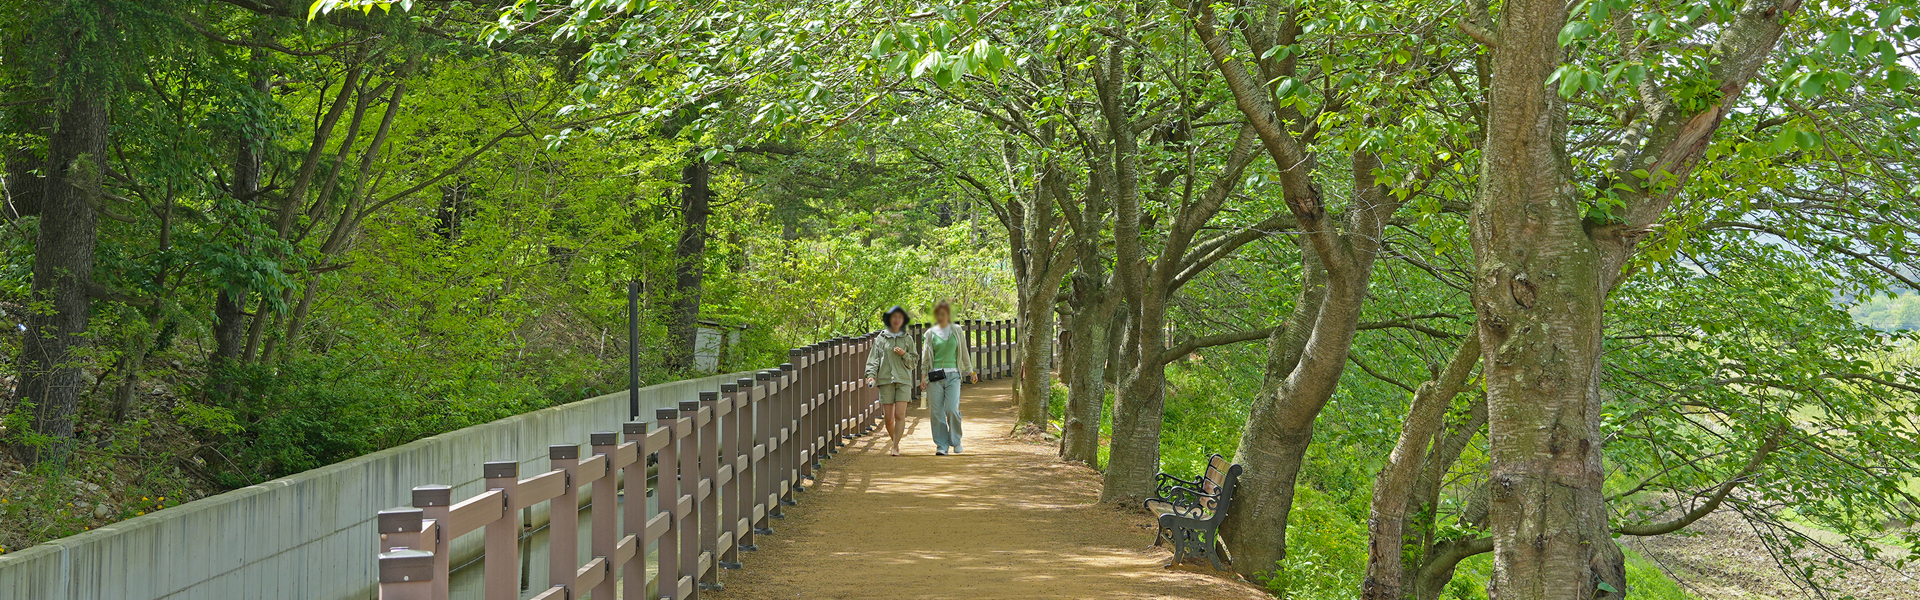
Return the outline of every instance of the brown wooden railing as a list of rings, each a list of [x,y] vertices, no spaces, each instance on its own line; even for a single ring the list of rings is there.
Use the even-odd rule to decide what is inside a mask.
[[[617,585],[623,598],[689,599],[720,584],[720,570],[741,567],[741,552],[756,550],[756,536],[772,534],[768,518],[783,518],[782,506],[796,506],[793,496],[824,467],[820,461],[877,421],[877,391],[864,384],[864,365],[873,334],[835,339],[789,351],[790,362],[657,411],[653,427],[638,421],[623,424],[624,442],[613,431],[590,434],[586,459],[577,440],[549,447],[550,471],[522,478],[515,460],[482,464],[486,491],[455,503],[448,485],[423,485],[412,489],[412,506],[379,512],[379,597],[383,600],[448,600],[451,550],[454,540],[479,531],[484,537],[484,599],[514,600],[520,597],[521,510],[549,502],[549,586],[535,600],[615,599]],[[1012,375],[1014,323],[1010,321],[967,321],[982,378]],[[591,559],[582,562],[577,555],[582,491],[590,511]],[[654,508],[648,509],[648,456],[655,457]],[[656,545],[657,573],[648,577],[646,547]],[[628,491],[626,503],[615,497],[620,487]]]

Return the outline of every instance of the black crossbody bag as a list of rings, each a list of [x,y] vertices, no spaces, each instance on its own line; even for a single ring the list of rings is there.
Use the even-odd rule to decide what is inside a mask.
[[[929,371],[927,378],[929,382],[941,381],[945,379],[947,374],[945,369],[936,369]]]

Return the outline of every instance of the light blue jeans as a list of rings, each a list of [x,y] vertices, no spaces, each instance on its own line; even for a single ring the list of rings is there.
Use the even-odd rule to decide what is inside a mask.
[[[959,406],[961,393],[961,375],[953,369],[945,379],[929,383],[927,390],[928,406],[932,422],[931,431],[938,452],[947,452],[949,448],[956,453],[961,452],[962,420]]]

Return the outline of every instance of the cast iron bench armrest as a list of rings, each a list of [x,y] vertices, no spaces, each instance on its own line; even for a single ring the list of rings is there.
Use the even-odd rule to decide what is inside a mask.
[[[1204,520],[1208,515],[1207,508],[1196,504],[1186,504],[1173,502],[1162,498],[1153,498],[1142,503],[1150,512],[1158,504],[1166,507],[1168,512],[1164,514]]]
[[[1218,501],[1219,497],[1217,493],[1206,493],[1184,486],[1175,485],[1168,488],[1165,494],[1154,499],[1170,504],[1188,507],[1201,507],[1204,501],[1211,500]]]
[[[1199,487],[1204,475],[1195,477],[1191,480],[1182,479],[1176,476],[1165,473],[1160,473],[1156,475],[1156,493],[1161,496],[1166,496],[1169,489],[1176,484],[1190,487]]]

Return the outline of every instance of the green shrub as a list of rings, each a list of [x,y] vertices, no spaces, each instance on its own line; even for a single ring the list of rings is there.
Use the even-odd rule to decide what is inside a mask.
[[[1296,487],[1287,530],[1287,555],[1267,583],[1267,589],[1283,600],[1341,600],[1357,597],[1360,583],[1365,571],[1367,530],[1364,521],[1355,519],[1330,495],[1305,485]]]

